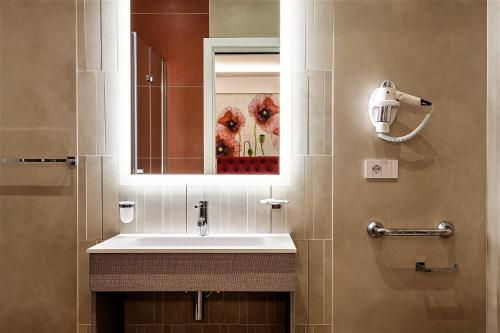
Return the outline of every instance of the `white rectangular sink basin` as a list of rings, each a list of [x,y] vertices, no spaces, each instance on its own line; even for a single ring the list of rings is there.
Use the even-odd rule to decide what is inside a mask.
[[[120,234],[118,235],[87,249],[87,253],[195,253],[296,253],[296,248],[289,234],[213,234],[206,236],[201,236],[193,234]]]

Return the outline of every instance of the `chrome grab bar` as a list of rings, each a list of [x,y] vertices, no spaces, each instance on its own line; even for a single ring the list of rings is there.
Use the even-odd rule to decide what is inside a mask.
[[[392,229],[384,228],[383,224],[379,222],[375,221],[371,221],[368,225],[367,230],[368,235],[373,238],[383,237],[388,236],[399,236],[408,237],[413,236],[417,237],[421,236],[439,236],[445,238],[452,236],[454,232],[454,227],[452,223],[445,221],[439,223],[436,229]]]
[[[5,163],[65,163],[69,166],[76,166],[77,164],[77,160],[75,156],[69,156],[65,158],[0,158],[0,162]]]
[[[453,266],[452,267],[438,268],[432,268],[426,267],[426,263],[423,261],[417,261],[415,265],[415,271],[418,272],[434,272],[453,273],[457,273],[458,271],[458,264],[453,264]]]

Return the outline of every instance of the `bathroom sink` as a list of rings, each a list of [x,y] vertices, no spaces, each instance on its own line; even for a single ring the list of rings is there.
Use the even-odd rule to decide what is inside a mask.
[[[96,253],[296,253],[296,249],[292,240],[289,234],[213,234],[205,236],[201,236],[192,234],[120,234],[88,249],[87,252],[91,254]]]

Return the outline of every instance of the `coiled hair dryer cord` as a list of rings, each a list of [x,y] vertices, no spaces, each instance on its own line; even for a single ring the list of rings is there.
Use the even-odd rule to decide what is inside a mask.
[[[382,133],[378,133],[379,138],[389,142],[398,143],[404,142],[409,140],[418,134],[422,131],[422,129],[426,127],[430,120],[433,109],[431,108],[430,112],[426,115],[422,122],[413,131],[406,135],[398,137],[393,137]]]

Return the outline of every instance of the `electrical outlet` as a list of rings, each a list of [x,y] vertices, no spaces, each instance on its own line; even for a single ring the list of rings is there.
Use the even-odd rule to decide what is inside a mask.
[[[370,159],[365,161],[365,178],[370,179],[398,179],[398,160],[378,160]]]

